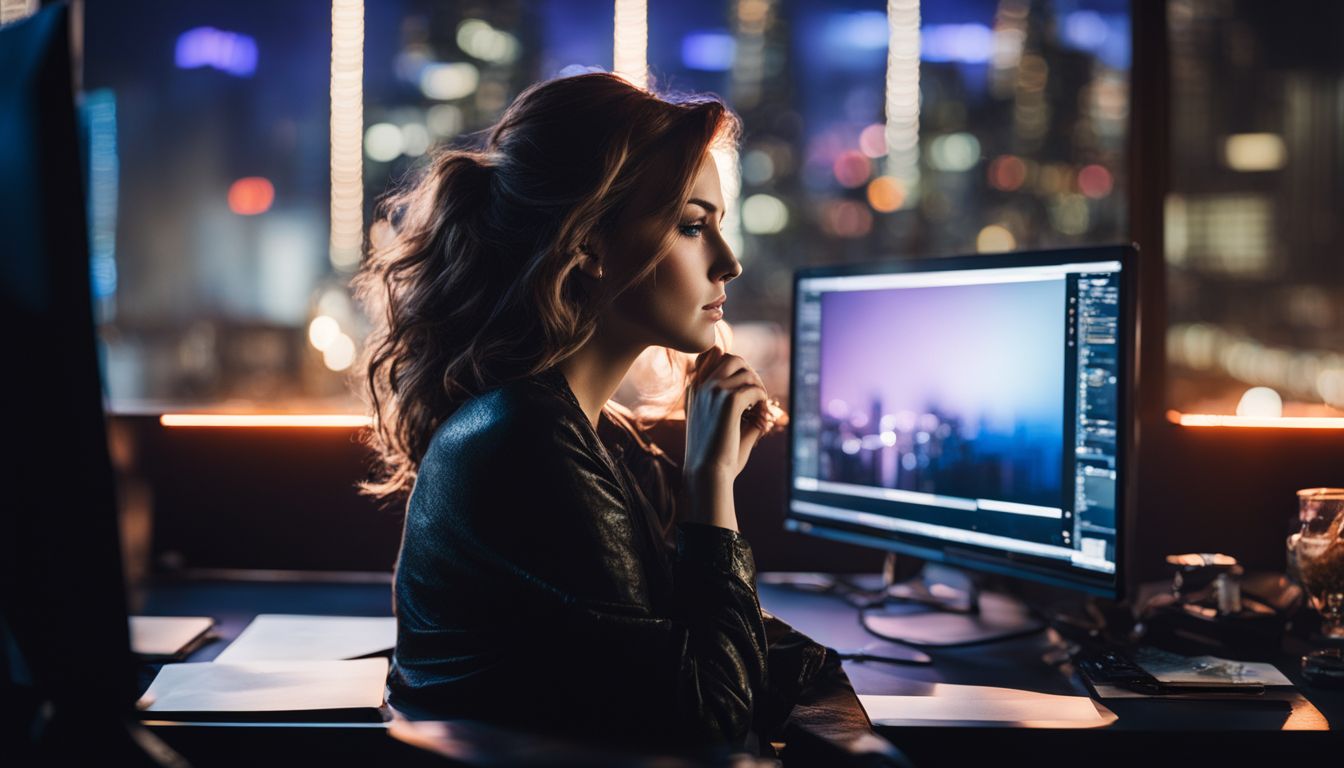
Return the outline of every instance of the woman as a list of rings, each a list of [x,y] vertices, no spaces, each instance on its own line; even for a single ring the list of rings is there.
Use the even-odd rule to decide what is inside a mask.
[[[665,101],[610,74],[594,73],[545,82],[523,91],[490,132],[484,150],[439,152],[421,179],[384,204],[396,234],[372,252],[355,283],[375,322],[365,371],[376,426],[372,436],[386,473],[366,490],[384,498],[411,491],[395,582],[398,641],[387,688],[394,708],[434,717],[468,717],[660,748],[760,748],[808,689],[824,679],[845,681],[834,654],[760,611],[750,547],[737,530],[732,483],[779,414],[747,361],[714,345],[726,287],[742,270],[719,229],[725,206],[710,149],[737,141],[737,118],[711,97]],[[646,438],[631,413],[608,401],[638,356],[651,347],[697,356],[686,391],[687,451],[680,467]]]

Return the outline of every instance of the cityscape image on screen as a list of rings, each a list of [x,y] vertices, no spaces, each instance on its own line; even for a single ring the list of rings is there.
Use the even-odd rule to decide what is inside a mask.
[[[1023,256],[1016,264],[976,258],[908,265],[818,269],[798,273],[795,291],[792,454],[788,527],[943,559],[984,558],[1000,563],[999,570],[1044,572],[1102,587],[1114,580],[1118,536],[1117,487],[1122,468],[1120,395],[1126,344],[1121,323],[1121,263],[1117,249],[1083,249]]]
[[[1061,491],[1061,476],[1064,331],[1055,310],[1064,303],[1064,281],[1052,280],[994,285],[965,285],[827,293],[822,298],[820,394],[822,415],[820,479],[944,495],[960,495],[1057,509]],[[1021,339],[1037,339],[1047,343],[1021,345]]]

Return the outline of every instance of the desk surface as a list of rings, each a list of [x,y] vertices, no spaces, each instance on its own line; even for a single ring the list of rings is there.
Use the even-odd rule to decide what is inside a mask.
[[[912,695],[928,694],[934,683],[999,686],[1060,695],[1088,695],[1087,689],[1070,664],[1050,664],[1045,658],[1061,647],[1057,635],[1047,631],[1025,637],[986,645],[931,651],[933,666],[900,666],[877,662],[844,662],[857,693]],[[1108,731],[1328,730],[1331,722],[1344,722],[1344,693],[1307,688],[1287,656],[1276,665],[1298,686],[1295,691],[1240,700],[1203,701],[1140,699],[1107,699],[1103,702],[1120,718]],[[889,645],[868,634],[858,622],[857,610],[838,598],[764,583],[760,586],[761,606],[823,644],[837,648],[869,647],[877,653]]]
[[[1100,734],[1122,735],[1125,744],[1138,744],[1143,734],[1170,739],[1173,732],[1216,734],[1219,741],[1232,746],[1256,733],[1261,744],[1270,732],[1329,729],[1331,723],[1344,723],[1344,692],[1313,689],[1304,684],[1289,655],[1277,665],[1299,688],[1285,700],[1234,701],[1106,700],[1106,705],[1120,717],[1117,723],[1102,730],[1058,732],[1055,736],[1086,745],[1117,741]],[[218,639],[191,654],[189,661],[212,661],[258,613],[294,613],[369,616],[392,615],[389,584],[278,583],[274,582],[183,582],[157,585],[134,596],[135,613],[150,615],[208,615],[216,618]],[[1056,646],[1046,631],[1030,637],[988,645],[932,652],[935,664],[924,667],[898,666],[875,662],[844,662],[857,693],[918,695],[928,692],[934,682],[1024,688],[1044,693],[1086,695],[1086,689],[1069,665],[1053,666],[1042,658]],[[762,582],[758,590],[764,608],[821,643],[835,648],[883,647],[858,624],[856,611],[841,599]],[[906,747],[922,732],[938,742],[939,755],[946,747],[947,729],[883,728],[878,729],[920,763],[918,750]],[[1020,738],[1040,738],[1044,733],[1008,735],[1014,729],[976,729],[983,735],[994,730],[1010,745]],[[151,682],[155,669],[146,667],[141,674],[142,691]],[[1273,737],[1276,751],[1282,748],[1281,737]]]

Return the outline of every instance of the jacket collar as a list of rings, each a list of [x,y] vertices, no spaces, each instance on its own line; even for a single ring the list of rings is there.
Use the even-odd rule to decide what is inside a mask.
[[[582,407],[564,375],[557,366],[553,366],[536,374],[533,378],[558,394],[581,411]]]

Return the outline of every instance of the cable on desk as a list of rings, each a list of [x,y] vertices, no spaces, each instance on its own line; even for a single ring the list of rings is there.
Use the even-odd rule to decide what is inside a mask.
[[[1019,594],[1012,595],[1025,606],[1030,614],[1041,622],[1039,626],[985,638],[945,643],[926,643],[885,634],[868,625],[867,617],[871,612],[885,606],[891,597],[884,588],[875,590],[862,587],[841,576],[832,574],[809,574],[814,578],[810,581],[795,576],[785,580],[771,581],[767,583],[813,593],[838,597],[856,608],[860,625],[867,633],[885,642],[927,652],[943,649],[953,649],[985,645],[1034,635],[1056,625],[1056,617],[1048,614]],[[929,662],[898,660],[884,657],[873,659],[870,654],[855,652],[841,655],[841,659],[887,661],[900,664],[923,664]]]
[[[836,654],[839,659],[844,660],[863,662],[876,662],[910,666],[928,666],[932,664],[932,660],[928,655],[916,650],[918,655],[906,658],[868,652],[864,650],[844,651],[836,650]]]
[[[880,604],[858,607],[858,620],[863,629],[871,635],[887,642],[906,646],[924,651],[963,648],[991,644],[1038,634],[1051,626],[1048,621],[1032,628],[1014,631],[985,638],[945,643],[924,643],[906,638],[890,636],[873,629],[866,620],[868,614],[874,609],[884,607]]]

